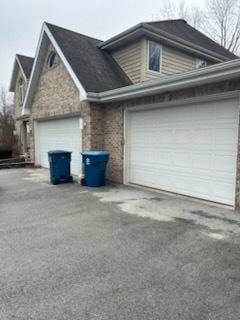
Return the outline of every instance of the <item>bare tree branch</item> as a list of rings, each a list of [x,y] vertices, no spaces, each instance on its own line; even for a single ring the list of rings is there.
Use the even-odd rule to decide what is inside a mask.
[[[0,92],[0,148],[3,149],[8,150],[12,150],[16,142],[16,138],[14,134],[14,130],[15,124],[13,114],[13,106],[5,89],[1,87]]]
[[[184,0],[177,1],[171,0],[163,0],[157,19],[174,19],[181,18],[187,20],[188,23],[206,34],[211,38],[234,53],[237,53],[240,47],[240,0],[206,0],[202,10],[198,5],[190,5]]]

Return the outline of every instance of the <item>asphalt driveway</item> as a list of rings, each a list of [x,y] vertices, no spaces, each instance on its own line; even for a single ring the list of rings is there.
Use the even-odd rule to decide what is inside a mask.
[[[106,320],[158,320],[240,320],[240,213],[159,193],[141,190],[129,187],[110,186],[99,189],[90,189],[74,184],[51,186],[48,182],[48,172],[42,169],[14,169],[0,171],[0,320],[18,319],[29,320],[33,319],[52,320],[56,319],[77,320],[97,319]]]

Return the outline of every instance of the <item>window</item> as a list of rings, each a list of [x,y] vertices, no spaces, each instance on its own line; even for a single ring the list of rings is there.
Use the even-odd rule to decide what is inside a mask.
[[[58,55],[54,52],[51,52],[48,57],[47,64],[48,64],[48,68],[51,68],[57,65],[59,61]]]
[[[25,95],[24,90],[24,82],[22,78],[20,78],[19,81],[19,101],[20,105],[23,105],[24,99],[24,93]]]
[[[196,60],[196,69],[202,68],[207,66],[207,65],[206,61],[198,58]]]
[[[148,41],[148,70],[156,72],[160,72],[161,66],[161,59],[162,49],[160,45],[152,41]]]

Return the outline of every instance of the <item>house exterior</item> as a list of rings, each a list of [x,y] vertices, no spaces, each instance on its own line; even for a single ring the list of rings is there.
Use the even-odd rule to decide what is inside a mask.
[[[15,93],[16,125],[19,135],[21,127],[28,142],[27,150],[30,158],[38,165],[48,167],[47,151],[54,149],[64,149],[72,151],[72,173],[81,176],[82,168],[79,154],[82,150],[97,149],[106,149],[111,155],[106,177],[113,182],[140,185],[225,204],[238,208],[240,204],[239,121],[240,60],[233,54],[190,26],[183,20],[169,20],[148,23],[141,23],[106,41],[102,41],[47,23],[43,25],[30,77],[26,77],[26,90],[23,104],[19,106],[20,78],[23,67],[17,55],[10,88]]]
[[[14,93],[14,108],[16,121],[15,123],[16,129],[19,139],[18,141],[19,145],[18,147],[22,154],[25,154],[27,158],[30,147],[29,133],[28,135],[29,129],[29,117],[22,117],[22,110],[25,94],[27,89],[30,76],[34,60],[34,58],[17,54],[15,58],[14,66],[10,86],[10,91]],[[19,122],[19,116],[21,119]]]

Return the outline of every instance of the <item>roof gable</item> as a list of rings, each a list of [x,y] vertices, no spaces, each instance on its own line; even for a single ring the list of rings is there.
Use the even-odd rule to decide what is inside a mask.
[[[30,77],[31,72],[34,60],[34,58],[26,56],[20,55],[21,54],[16,54],[14,64],[13,70],[11,78],[9,91],[13,93],[15,89],[15,85],[17,77],[17,76],[19,69],[21,73],[26,83]]]
[[[87,92],[99,92],[113,89],[125,86],[131,84],[131,82],[127,76],[115,61],[109,53],[102,50],[97,46],[101,41],[57,26],[47,23],[47,26],[60,48],[77,77]]]
[[[29,79],[31,74],[32,69],[34,60],[35,59],[31,57],[18,54],[17,55],[18,59],[22,67],[24,73],[27,79]]]
[[[23,114],[27,114],[31,107],[31,103],[34,93],[38,81],[45,52],[46,52],[48,43],[50,41],[66,68],[68,72],[79,91],[80,96],[80,100],[85,100],[87,96],[86,92],[96,92],[105,91],[129,85],[131,82],[123,71],[108,53],[101,50],[97,45],[100,40],[94,39],[72,31],[48,23],[44,23],[41,32],[37,48],[30,79],[25,98],[23,108]]]

